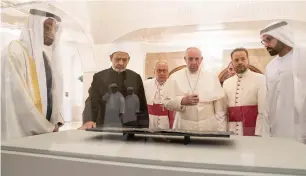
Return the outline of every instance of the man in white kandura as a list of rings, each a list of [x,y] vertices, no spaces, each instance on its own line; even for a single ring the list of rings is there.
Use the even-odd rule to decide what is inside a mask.
[[[167,109],[166,109],[162,103],[162,101],[164,98],[164,85],[169,75],[168,66],[167,62],[163,61],[160,61],[155,64],[154,71],[155,78],[147,80],[144,83],[144,87],[148,106],[149,120],[149,128],[152,129],[167,129],[172,128],[173,123],[174,119],[174,112]]]
[[[62,20],[57,16],[47,12],[32,9],[23,29],[19,40],[12,41],[3,51],[1,59],[2,66],[1,81],[2,90],[1,95],[1,136],[3,140],[57,131],[63,123],[60,112],[62,93],[61,71],[57,59],[57,41],[59,33],[58,23]],[[44,47],[52,47],[52,58],[44,51]]]
[[[262,43],[267,49],[271,56],[277,56],[267,65],[265,74],[267,81],[267,95],[268,115],[271,133],[272,136],[281,137],[294,138],[303,143],[306,143],[306,48],[297,42],[298,36],[294,37],[292,29],[286,21],[281,21],[272,23],[265,27],[260,33]]]
[[[203,59],[201,51],[197,48],[193,47],[187,49],[184,59],[186,60],[187,67],[176,72],[170,76],[165,85],[166,94],[163,104],[170,110],[175,110],[175,119],[173,127],[175,129],[195,131],[226,131],[226,112],[224,104],[224,92],[217,77],[205,71],[200,68]]]
[[[265,76],[261,74],[253,72],[248,68],[249,62],[248,55],[248,51],[244,48],[235,48],[231,54],[232,64],[235,70],[236,75],[225,80],[223,86],[225,93],[226,100],[228,109],[228,130],[232,132],[236,135],[251,136],[265,136],[269,130],[268,128],[267,117],[265,109],[265,99],[266,93]]]

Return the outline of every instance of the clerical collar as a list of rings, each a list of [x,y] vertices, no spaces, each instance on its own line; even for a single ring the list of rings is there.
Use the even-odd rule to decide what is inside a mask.
[[[161,83],[156,80],[158,79],[155,79],[155,82],[157,86],[162,86],[166,83],[165,82]]]
[[[191,72],[187,67],[186,69],[188,74],[192,76],[198,75],[200,71],[200,67],[196,72]]]
[[[249,71],[248,67],[247,69],[244,73],[238,74],[240,73],[235,74],[240,78],[241,78],[246,75]]]

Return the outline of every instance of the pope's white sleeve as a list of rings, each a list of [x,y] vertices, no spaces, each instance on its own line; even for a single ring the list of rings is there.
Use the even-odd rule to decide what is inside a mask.
[[[181,102],[184,96],[176,96],[174,85],[172,80],[170,79],[169,78],[165,84],[164,91],[165,89],[164,94],[165,94],[163,100],[163,105],[169,110],[177,111],[181,112],[185,110],[185,106],[181,105]]]

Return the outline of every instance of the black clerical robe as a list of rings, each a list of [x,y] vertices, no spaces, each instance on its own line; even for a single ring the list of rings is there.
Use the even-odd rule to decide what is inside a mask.
[[[83,124],[87,122],[92,120],[92,115],[91,100],[90,95],[89,97],[85,100],[85,106],[82,114],[83,120]],[[91,91],[91,86],[88,91],[89,94],[89,96]]]
[[[110,90],[109,86],[116,83],[118,91],[122,94],[124,98],[127,97],[127,88],[131,87],[134,89],[134,93],[138,96],[140,105],[140,111],[137,115],[137,121],[127,123],[122,125],[137,127],[143,127],[147,128],[149,124],[149,118],[147,108],[147,104],[142,80],[140,75],[131,70],[127,69],[122,72],[118,72],[110,68],[109,69],[103,70],[97,73],[93,76],[93,80],[91,86],[91,90],[89,93],[89,98],[91,102],[91,113],[92,121],[96,122],[97,126],[108,126],[108,124],[104,124],[109,120],[105,120],[105,116],[106,106],[107,101],[103,100],[103,96],[107,94]],[[124,114],[119,116],[114,118],[120,117],[124,118]],[[121,123],[122,122],[126,121],[121,119]]]

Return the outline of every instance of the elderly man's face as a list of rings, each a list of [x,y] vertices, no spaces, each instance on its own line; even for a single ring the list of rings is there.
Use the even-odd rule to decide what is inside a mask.
[[[240,74],[245,72],[247,70],[249,62],[248,61],[248,57],[246,52],[244,51],[237,51],[233,53],[232,58],[232,63],[234,67],[236,73]]]
[[[188,49],[186,52],[185,58],[184,58],[188,68],[190,71],[190,72],[194,73],[194,72],[198,71],[199,68],[203,59],[202,54],[200,50],[196,48],[190,48],[192,49]]]
[[[111,63],[112,61],[112,65],[117,71],[121,71],[125,69],[126,69],[127,65],[129,62],[130,57],[129,57],[128,53],[122,52],[117,52],[113,54],[110,57]]]
[[[169,75],[168,66],[168,64],[161,62],[162,63],[157,63],[157,65],[155,67],[154,73],[156,78],[158,82],[160,82],[164,83],[167,79]]]
[[[50,18],[49,18],[44,21],[44,44],[48,46],[51,46],[53,43],[55,39],[56,31],[56,21],[54,19]]]
[[[269,35],[263,35],[263,38],[261,43],[263,44],[271,56],[274,56],[279,54],[283,49],[285,45],[285,44],[280,41]]]

